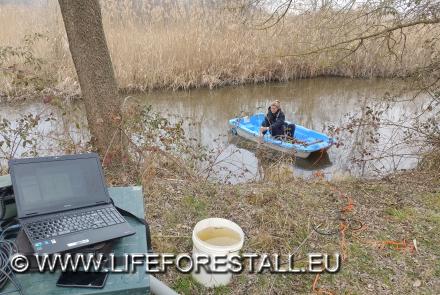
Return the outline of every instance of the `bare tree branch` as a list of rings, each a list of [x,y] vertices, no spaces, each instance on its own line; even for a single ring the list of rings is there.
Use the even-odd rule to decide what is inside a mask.
[[[361,36],[346,40],[327,46],[319,48],[315,50],[297,54],[293,54],[279,55],[276,57],[296,57],[316,54],[331,50],[336,48],[341,45],[352,43],[358,41],[362,41],[373,38],[382,36],[386,36],[394,31],[409,27],[420,25],[427,25],[440,23],[440,19],[432,19],[430,20],[420,20],[412,22],[397,25],[372,34]]]

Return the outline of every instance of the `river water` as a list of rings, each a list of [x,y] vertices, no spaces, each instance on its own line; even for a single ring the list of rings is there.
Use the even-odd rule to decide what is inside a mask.
[[[380,101],[384,95],[395,92],[396,83],[388,80],[364,80],[333,78],[316,78],[318,79],[299,80],[286,83],[277,83],[245,86],[227,87],[212,90],[202,89],[175,92],[165,91],[158,91],[144,94],[134,95],[135,99],[145,105],[152,105],[153,109],[171,120],[183,119],[186,135],[212,148],[221,145],[221,154],[218,158],[216,177],[220,179],[232,171],[245,171],[242,180],[230,178],[231,182],[261,178],[264,173],[264,167],[276,162],[277,154],[262,158],[256,145],[228,135],[228,120],[244,113],[266,112],[270,102],[276,99],[280,100],[287,120],[321,132],[329,125],[339,126],[348,120],[347,114],[358,112],[373,102]],[[384,128],[379,130],[381,135],[377,142],[369,143],[364,139],[368,134],[368,130],[358,128],[351,133],[352,138],[342,138],[344,144],[338,147],[334,146],[330,148],[327,154],[312,155],[311,159],[299,160],[289,166],[293,174],[303,177],[308,177],[318,171],[329,178],[342,174],[369,177],[395,170],[413,168],[417,163],[417,158],[412,157],[357,163],[353,162],[360,150],[369,145],[375,145],[373,150],[378,151],[394,140],[393,135],[396,130]],[[73,141],[87,141],[87,134],[79,132],[85,127],[85,116],[81,106],[73,111],[76,123],[72,126],[56,107],[52,107],[54,116],[63,119],[45,122],[40,126],[46,133],[69,130]],[[42,112],[48,106],[40,102],[32,102],[15,105],[2,105],[0,111],[0,116],[13,121],[21,114]],[[421,106],[420,100],[394,104],[386,113],[387,119],[395,119],[418,111]],[[52,145],[50,138],[46,138],[38,148],[50,154]],[[404,95],[399,95],[402,100],[409,98]]]

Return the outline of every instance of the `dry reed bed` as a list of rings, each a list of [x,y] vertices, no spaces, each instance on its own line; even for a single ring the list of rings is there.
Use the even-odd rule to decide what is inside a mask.
[[[440,33],[438,27],[419,27],[405,30],[407,38],[404,52],[401,43],[394,46],[395,55],[389,54],[388,45],[382,40],[366,41],[360,50],[343,61],[339,61],[349,50],[330,51],[311,56],[281,57],[287,54],[297,54],[332,44],[365,30],[367,26],[383,22],[378,19],[366,24],[356,19],[356,13],[335,17],[333,12],[319,12],[287,18],[282,25],[266,30],[257,30],[248,19],[220,5],[211,9],[198,5],[190,6],[165,2],[159,6],[149,5],[147,0],[137,7],[132,6],[133,1],[103,1],[103,21],[116,74],[121,89],[149,90],[158,88],[185,89],[195,87],[214,87],[223,85],[275,81],[285,81],[291,79],[313,77],[321,75],[335,75],[353,77],[381,77],[400,76],[430,62],[432,55],[431,49],[423,47],[424,41]],[[50,0],[46,6],[36,7],[9,5],[0,5],[0,46],[20,46],[23,36],[40,32],[46,37],[34,45],[35,55],[46,61],[43,69],[33,75],[44,76],[48,87],[58,92],[78,93],[76,78],[57,1]],[[7,95],[17,93],[16,84],[0,73],[1,84],[0,91]],[[8,60],[4,66],[18,61]],[[400,36],[396,34],[395,39],[399,41]]]

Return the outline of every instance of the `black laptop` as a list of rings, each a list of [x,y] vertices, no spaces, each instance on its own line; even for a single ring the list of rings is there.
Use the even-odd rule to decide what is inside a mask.
[[[13,159],[8,162],[16,201],[18,218],[30,241],[35,252],[39,254],[45,253],[50,254],[62,252],[100,242],[130,235],[136,233],[116,209],[112,203],[106,186],[98,155],[94,153],[87,154],[19,159]]]

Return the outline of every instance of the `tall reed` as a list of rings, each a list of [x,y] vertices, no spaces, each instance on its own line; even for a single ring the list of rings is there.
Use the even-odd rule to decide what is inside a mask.
[[[349,54],[354,45],[314,55],[298,55],[316,48],[328,46],[364,30],[368,24],[353,21],[347,24],[347,15],[337,15],[330,10],[286,17],[280,25],[270,29],[258,29],[249,21],[249,17],[232,9],[227,3],[208,6],[201,0],[183,3],[175,1],[129,1],[120,1],[102,1],[104,27],[119,86],[126,90],[148,90],[160,88],[181,89],[196,87],[215,87],[224,85],[273,81],[285,81],[291,79],[313,77],[323,75],[334,75],[350,77],[391,77],[405,75],[418,67],[429,63],[432,56],[432,49],[423,46],[424,42],[439,34],[438,26],[408,28],[404,30],[406,37],[405,46],[402,41],[389,50],[389,42],[379,39],[365,41],[356,53]],[[39,32],[46,37],[34,45],[34,54],[46,62],[36,76],[44,76],[49,83],[48,88],[61,93],[78,93],[78,87],[59,8],[56,0],[49,0],[42,6],[13,5],[0,5],[0,46],[20,46],[23,36]],[[0,94],[7,95],[18,93],[13,81],[0,70]],[[4,68],[20,61],[15,57],[3,61],[0,66]],[[371,25],[377,25],[382,19],[371,20]],[[297,55],[288,57],[284,55]]]

